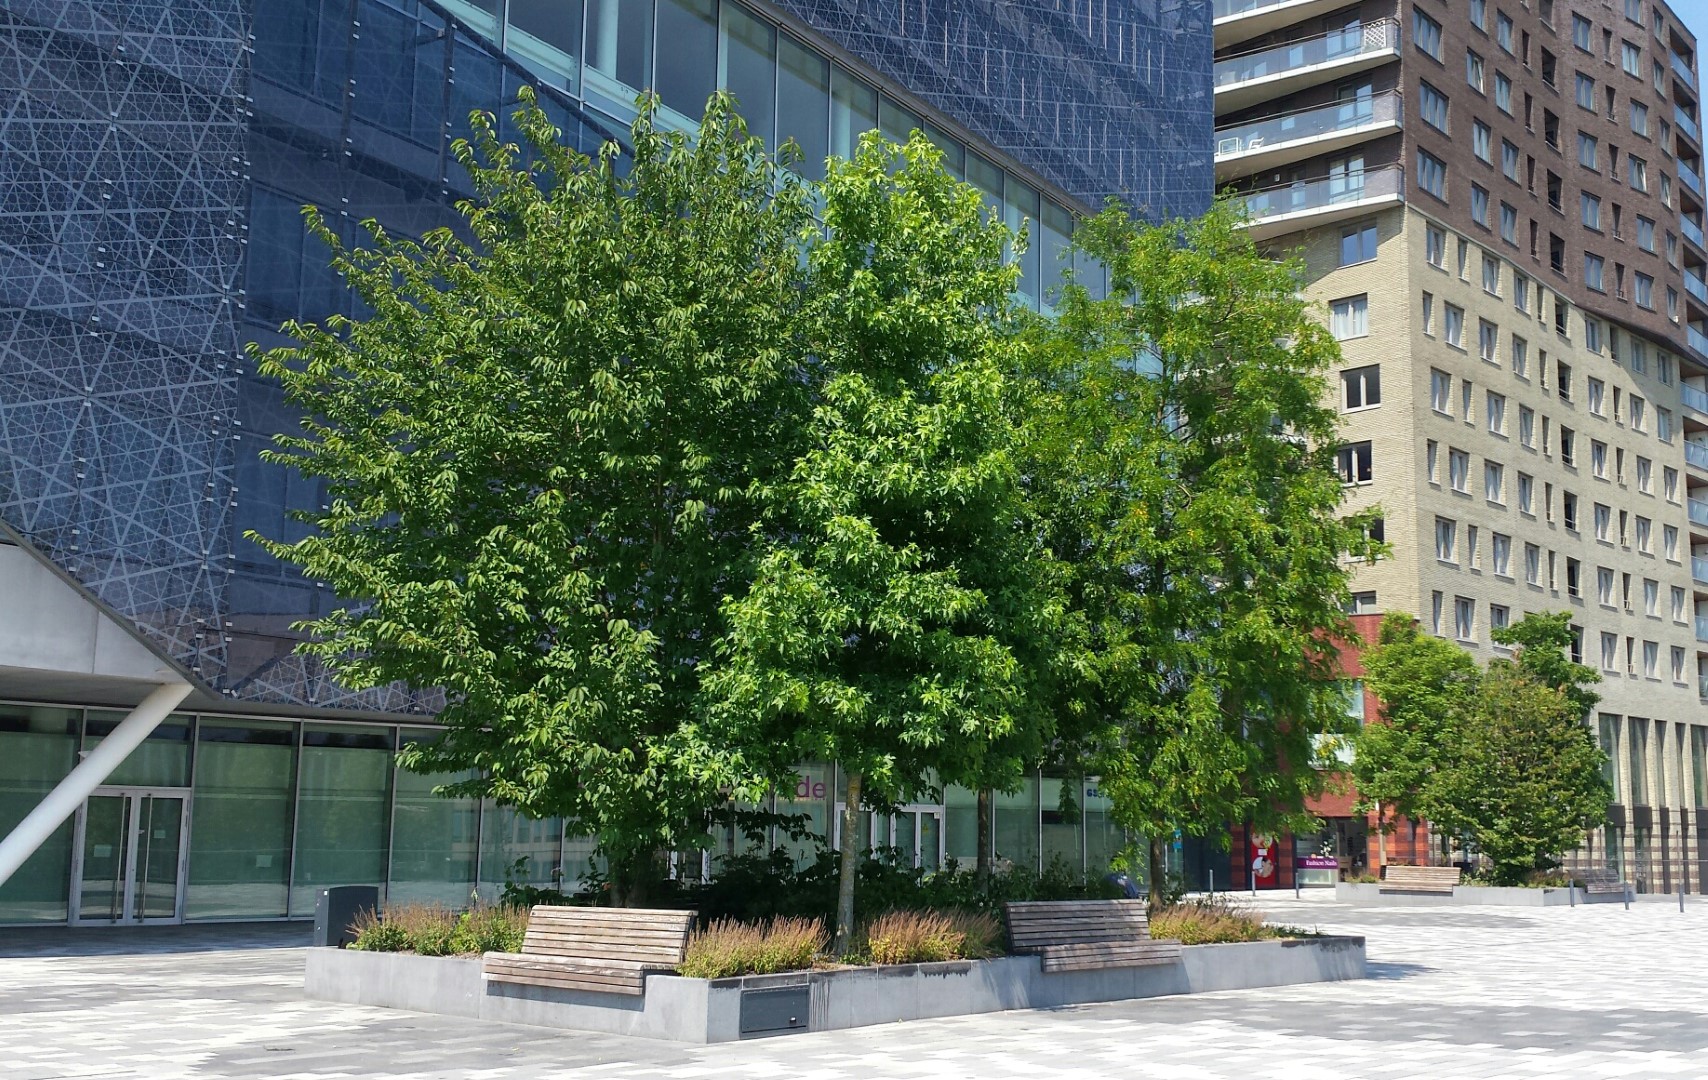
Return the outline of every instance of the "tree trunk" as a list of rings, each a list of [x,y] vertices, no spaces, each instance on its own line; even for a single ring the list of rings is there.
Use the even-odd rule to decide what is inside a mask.
[[[1386,839],[1387,833],[1384,809],[1379,800],[1375,805],[1377,816],[1378,840],[1378,862],[1377,875],[1381,876],[1387,860],[1387,850]]]
[[[836,916],[836,929],[832,947],[833,953],[839,957],[846,955],[853,945],[854,923],[854,894],[858,855],[858,831],[862,778],[858,773],[846,772],[842,796],[843,806],[840,835],[840,875]]]
[[[992,835],[992,793],[990,788],[980,788],[977,798],[977,835],[976,880],[981,887],[987,885],[991,877],[993,840]]]
[[[1148,839],[1148,876],[1147,911],[1153,915],[1161,911],[1165,905],[1167,886],[1167,840],[1158,836],[1153,836]]]

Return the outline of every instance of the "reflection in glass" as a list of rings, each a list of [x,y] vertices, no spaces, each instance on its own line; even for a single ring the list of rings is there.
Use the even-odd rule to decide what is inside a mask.
[[[881,101],[879,113],[879,128],[886,138],[897,143],[906,143],[914,130],[921,128],[923,121],[917,113],[902,106],[886,96]]]
[[[1038,298],[1039,260],[1038,227],[1040,196],[1035,189],[1010,175],[1007,179],[1005,190],[1005,217],[1008,228],[1018,236],[1022,229],[1028,230],[1028,248],[1019,258],[1021,274],[1018,286],[1019,293],[1035,305]]]
[[[181,846],[183,799],[175,797],[141,796],[137,803],[138,827],[135,839],[137,847],[131,917],[139,919],[174,919],[177,914],[177,888]]]
[[[472,778],[472,773],[423,775],[396,769],[390,882],[386,894],[386,903],[435,903],[457,908],[466,907],[475,886],[479,809],[478,801],[468,798],[444,798],[434,794],[433,787]],[[404,741],[433,738],[426,734],[405,734]]]
[[[653,3],[648,0],[590,0],[587,11],[586,62],[591,68],[636,91],[652,86],[651,67],[653,35]]]
[[[951,864],[970,868],[977,864],[978,820],[977,793],[969,789],[951,785],[944,789],[945,815],[945,853]]]
[[[717,84],[717,0],[657,0],[657,40],[669,62],[658,66],[655,72],[655,87],[663,104],[692,122],[697,122]]]
[[[508,0],[507,17],[510,33],[507,37],[507,44],[521,45],[527,52],[540,52],[539,45],[552,50],[556,62],[553,66],[567,73],[574,71],[582,45],[582,6],[579,0]],[[525,43],[518,41],[518,32],[533,40]],[[528,49],[528,44],[536,44],[536,48]]]
[[[291,909],[296,916],[313,913],[318,891],[330,886],[350,884],[383,885],[386,875],[388,808],[394,759],[389,728],[311,725],[304,728],[301,755]]]
[[[777,95],[778,144],[792,138],[801,148],[801,160],[795,169],[804,177],[815,180],[823,178],[825,160],[830,152],[828,127],[830,112],[830,64],[825,58],[786,35],[778,43],[779,69]]]
[[[79,902],[79,919],[117,921],[123,917],[126,870],[127,838],[130,831],[130,799],[125,796],[91,796],[86,803]]]
[[[556,818],[542,820],[526,818],[510,807],[500,807],[487,800],[483,808],[479,876],[480,892],[484,900],[490,902],[498,900],[508,880],[544,888],[557,888],[562,876],[561,857],[562,819]]]
[[[1012,793],[997,792],[994,797],[994,846],[997,859],[1019,867],[1035,870],[1039,868],[1039,831],[1040,827],[1039,778],[1034,775],[1025,778],[1018,790]]]
[[[740,113],[745,118],[749,132],[764,139],[768,146],[774,147],[777,91],[777,43],[775,27],[733,4],[722,6],[722,42],[719,83],[736,97]]]
[[[284,722],[253,721],[245,722],[205,719],[198,725],[189,876],[186,898],[186,918],[280,917],[285,915],[296,764],[295,725]]]
[[[81,710],[0,704],[0,836],[6,836],[75,765]],[[0,888],[0,922],[63,921],[67,918],[74,823],[68,819]]]
[[[835,66],[833,72],[831,114],[830,154],[846,159],[852,158],[861,135],[877,126],[878,96],[876,90],[840,66]]]
[[[132,751],[103,783],[111,786],[188,787],[189,781],[190,717],[174,713],[156,727],[138,747]],[[93,750],[126,717],[126,713],[101,710],[89,710],[83,745],[85,751]]]

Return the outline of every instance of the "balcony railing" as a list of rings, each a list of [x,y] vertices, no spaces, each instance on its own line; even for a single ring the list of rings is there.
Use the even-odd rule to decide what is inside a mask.
[[[1674,109],[1675,122],[1677,127],[1699,143],[1701,142],[1700,129],[1695,119],[1685,112],[1681,106],[1675,104]]]
[[[1683,273],[1686,292],[1705,304],[1708,304],[1708,283],[1687,268]]]
[[[1397,20],[1385,19],[1361,27],[1338,30],[1319,36],[1270,47],[1222,60],[1214,65],[1214,86],[1218,88],[1364,54],[1396,50],[1400,42]]]
[[[1681,217],[1682,229],[1686,237],[1692,240],[1699,248],[1708,252],[1708,241],[1701,226],[1688,217]]]
[[[1694,70],[1676,53],[1672,53],[1669,49],[1672,70],[1676,76],[1688,86],[1694,88],[1696,84]]]
[[[1695,616],[1695,635],[1697,640],[1702,641],[1708,641],[1708,616]]]
[[[1708,335],[1692,326],[1687,325],[1687,338],[1692,349],[1704,357],[1708,357]]]
[[[1687,441],[1683,443],[1687,463],[1700,469],[1708,470],[1708,445]]]
[[[1686,407],[1703,414],[1708,414],[1708,392],[1689,384],[1681,384],[1681,400]]]
[[[1708,676],[1698,675],[1699,698],[1708,703]]]
[[[1687,501],[1689,519],[1693,524],[1708,526],[1708,501],[1689,497]]]
[[[1236,15],[1243,15],[1278,7],[1285,4],[1297,2],[1297,0],[1214,0],[1212,7],[1213,19],[1219,19]]]
[[[1703,181],[1701,175],[1681,160],[1677,161],[1677,172],[1684,184],[1699,195],[1703,194]]]
[[[1276,216],[1311,210],[1325,209],[1370,198],[1401,194],[1404,180],[1404,169],[1397,164],[1378,168],[1258,190],[1245,196],[1244,207],[1253,221]]]
[[[1708,558],[1693,556],[1691,560],[1692,577],[1696,582],[1708,584]]]
[[[1224,157],[1341,132],[1355,131],[1361,128],[1394,123],[1401,115],[1401,100],[1397,90],[1373,96],[1268,118],[1217,130],[1216,135],[1217,157]]]

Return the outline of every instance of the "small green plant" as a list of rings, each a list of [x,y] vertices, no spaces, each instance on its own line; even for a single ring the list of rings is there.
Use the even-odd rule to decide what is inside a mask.
[[[1366,871],[1354,874],[1348,872],[1342,879],[1349,883],[1360,884],[1375,884],[1380,883],[1381,879],[1377,874]]]
[[[1153,938],[1176,939],[1187,945],[1245,942],[1297,935],[1286,928],[1267,925],[1261,912],[1247,908],[1223,893],[1178,902],[1151,917],[1148,930]]]
[[[351,926],[356,936],[351,948],[363,951],[384,952],[412,952],[426,956],[448,956],[477,954],[488,951],[514,952],[520,948],[527,927],[528,913],[525,908],[505,906],[480,906],[458,913],[438,905],[404,904],[387,910],[381,915],[365,911]]]
[[[824,944],[825,933],[822,919],[780,918],[767,923],[742,923],[732,919],[717,920],[691,936],[679,971],[683,976],[712,979],[751,974],[766,974],[810,968]]]

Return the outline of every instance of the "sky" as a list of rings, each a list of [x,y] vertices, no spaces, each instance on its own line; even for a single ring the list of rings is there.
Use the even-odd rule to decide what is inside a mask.
[[[1669,5],[1691,30],[1697,39],[1699,52],[1702,48],[1702,43],[1708,39],[1708,0],[1669,0]]]

